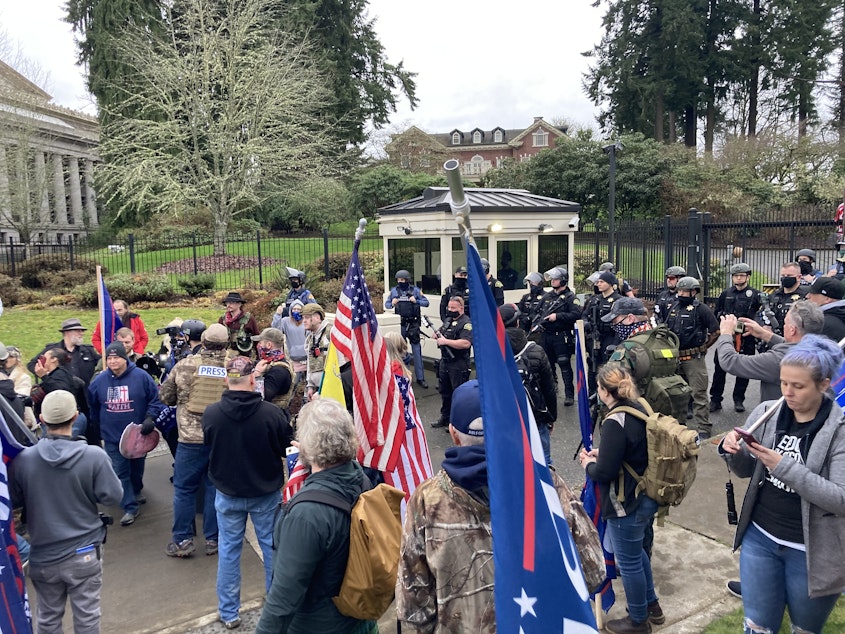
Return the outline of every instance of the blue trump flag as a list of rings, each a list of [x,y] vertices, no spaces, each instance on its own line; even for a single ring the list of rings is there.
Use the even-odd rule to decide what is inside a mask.
[[[612,585],[612,579],[616,578],[615,560],[611,547],[609,537],[606,533],[606,522],[602,517],[598,486],[585,472],[585,483],[581,494],[581,498],[584,508],[596,527],[603,548],[606,570],[606,577],[596,594],[600,594],[603,609],[606,613],[615,602],[615,595]],[[579,321],[575,331],[576,336],[575,363],[578,415],[583,447],[587,451],[591,451],[593,444],[593,426],[590,411],[587,377],[586,353],[582,322]]]
[[[100,267],[97,267],[99,311],[100,328],[103,348],[102,351],[104,355],[106,347],[114,341],[116,331],[123,327],[122,323],[114,308],[114,306],[103,279]]]
[[[510,345],[474,245],[469,245],[467,251],[473,343],[480,391],[488,468],[495,575],[495,606],[498,631],[517,634],[561,632],[568,634],[596,633],[596,625],[578,555],[544,456],[538,432],[529,408]]]

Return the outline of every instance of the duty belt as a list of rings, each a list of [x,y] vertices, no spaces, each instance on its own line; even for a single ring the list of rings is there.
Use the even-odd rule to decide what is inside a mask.
[[[707,345],[703,345],[695,348],[680,350],[679,353],[679,361],[689,360],[693,358],[698,358],[699,355],[706,353],[707,349]]]

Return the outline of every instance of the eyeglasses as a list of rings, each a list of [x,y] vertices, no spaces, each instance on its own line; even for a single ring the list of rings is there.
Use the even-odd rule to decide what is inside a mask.
[[[677,280],[678,278],[678,276],[670,275],[671,276],[666,276],[666,279],[669,280]]]

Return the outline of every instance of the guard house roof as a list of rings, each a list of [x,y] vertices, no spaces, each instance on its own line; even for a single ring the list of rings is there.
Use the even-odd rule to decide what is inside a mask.
[[[493,188],[465,188],[465,195],[473,212],[489,211],[493,212],[522,210],[534,212],[569,213],[579,213],[583,207],[578,203],[532,194],[526,190]],[[423,212],[442,211],[451,214],[449,191],[448,187],[427,187],[421,196],[402,202],[380,208],[379,213],[384,216],[402,215],[412,212]]]

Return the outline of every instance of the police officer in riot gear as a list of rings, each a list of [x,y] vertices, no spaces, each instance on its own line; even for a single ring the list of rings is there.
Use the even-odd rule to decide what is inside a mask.
[[[620,286],[617,280],[617,292],[622,296],[635,297],[634,293],[628,282],[623,279]],[[615,275],[616,277],[615,265],[611,262],[603,262],[599,268],[599,273],[607,271]]]
[[[748,283],[752,269],[747,263],[737,263],[730,268],[732,286],[721,293],[715,304],[715,313],[717,318],[730,314],[751,319],[755,317],[761,306],[758,290],[750,287]],[[714,374],[710,390],[710,412],[721,410],[726,374],[719,364],[718,356],[716,356]],[[736,377],[733,392],[734,407],[736,412],[745,412],[744,399],[749,380]],[[742,354],[754,355],[756,350],[756,339],[752,337],[742,337],[740,333],[736,333],[735,344],[737,351]]]
[[[291,304],[296,300],[301,301],[303,305],[310,303],[316,303],[316,300],[310,290],[305,288],[306,274],[302,271],[289,267],[285,267],[291,287],[286,297],[285,302],[277,308],[277,313],[286,318],[289,314]]]
[[[529,339],[539,344],[542,339],[542,332],[539,326],[541,317],[540,308],[545,291],[543,287],[543,276],[536,272],[531,272],[524,278],[523,282],[528,287],[528,292],[524,294],[518,303],[517,307],[521,315],[520,320],[520,326],[529,333]]]
[[[454,275],[452,284],[446,287],[441,298],[440,311],[440,319],[445,322],[448,308],[448,303],[452,297],[457,296],[461,297],[463,301],[465,309],[465,314],[469,317],[469,301],[468,272],[466,266],[459,266],[456,270]]]
[[[796,254],[796,260],[800,267],[800,273],[799,280],[801,285],[811,285],[815,279],[822,275],[822,272],[817,269],[816,264],[816,254],[814,250],[805,248],[800,250]]]
[[[679,371],[692,389],[692,415],[694,422],[693,427],[704,437],[709,437],[712,427],[709,420],[707,391],[708,385],[708,374],[705,358],[708,347],[713,344],[718,335],[719,324],[711,309],[697,297],[702,290],[699,281],[693,277],[685,276],[679,279],[675,287],[677,295],[674,302],[669,305],[664,322],[668,328],[679,337]]]
[[[409,271],[402,269],[397,272],[395,276],[397,283],[391,290],[385,304],[386,309],[394,309],[396,315],[401,317],[401,336],[409,341],[412,350],[414,370],[417,384],[428,390],[428,385],[425,379],[420,339],[421,313],[421,307],[429,307],[429,301],[419,288],[411,283],[411,275]]]
[[[441,351],[441,357],[438,368],[439,389],[442,401],[440,417],[438,421],[432,423],[432,427],[437,428],[448,427],[453,393],[457,387],[469,380],[470,370],[470,350],[472,343],[472,326],[470,318],[464,312],[464,300],[459,296],[453,296],[448,300],[446,317],[440,329],[435,332],[435,341]]]
[[[490,273],[490,262],[485,258],[481,258],[480,262],[481,262],[484,272],[486,276],[488,285],[492,293],[497,306],[502,306],[504,303],[504,285]]]
[[[610,313],[613,303],[621,297],[617,290],[617,277],[608,271],[602,271],[594,279],[598,292],[589,304],[589,309],[582,312],[589,337],[588,351],[591,357],[590,374],[592,378],[600,366],[605,364],[617,342],[617,334],[609,323],[604,322],[601,318]],[[591,385],[595,384],[591,377]]]
[[[684,268],[680,266],[671,266],[667,268],[665,273],[666,285],[659,293],[653,309],[654,318],[657,323],[665,323],[669,308],[676,298],[677,286],[678,280],[686,276],[686,272]]]
[[[564,406],[571,406],[574,402],[574,384],[571,357],[574,352],[574,325],[581,315],[581,304],[574,292],[568,288],[569,273],[562,265],[551,269],[544,274],[545,279],[549,280],[552,288],[542,298],[539,310],[540,314],[539,326],[543,331],[542,345],[551,364],[553,377],[555,375],[554,364],[559,365],[564,386]]]
[[[769,305],[778,325],[772,327],[772,331],[779,335],[783,336],[783,325],[786,314],[794,303],[805,299],[810,286],[800,284],[801,269],[799,264],[795,262],[790,262],[783,265],[780,270],[780,280],[781,286],[769,296]]]

